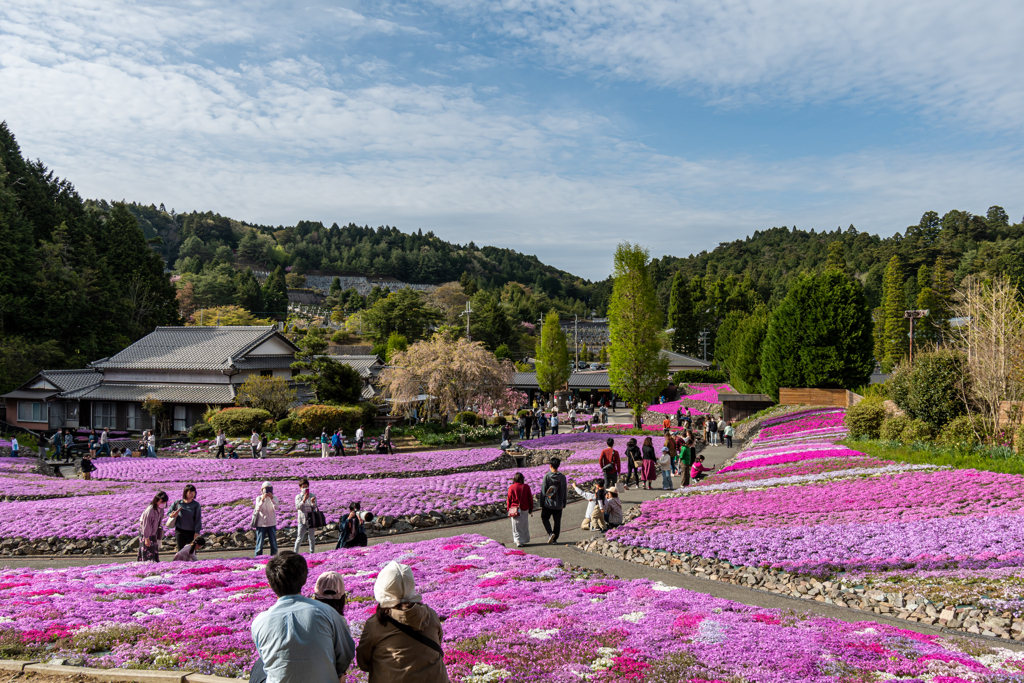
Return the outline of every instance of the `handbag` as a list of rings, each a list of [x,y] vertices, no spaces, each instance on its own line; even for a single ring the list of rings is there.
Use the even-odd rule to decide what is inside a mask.
[[[520,509],[518,505],[511,505],[508,510],[507,516],[513,518],[520,516]]]
[[[314,506],[311,515],[312,526],[316,528],[326,527],[327,523],[325,515],[317,508],[319,507]]]
[[[258,508],[253,511],[250,526],[253,528],[258,528],[257,523],[258,519],[259,509]]]

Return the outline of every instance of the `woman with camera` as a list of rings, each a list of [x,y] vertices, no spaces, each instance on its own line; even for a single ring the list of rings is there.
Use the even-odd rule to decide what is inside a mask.
[[[269,541],[271,555],[277,555],[278,551],[276,535],[276,510],[278,501],[273,494],[273,485],[269,482],[263,482],[260,496],[256,497],[252,521],[252,525],[256,531],[256,539],[255,556],[258,557],[262,554],[264,543]]]

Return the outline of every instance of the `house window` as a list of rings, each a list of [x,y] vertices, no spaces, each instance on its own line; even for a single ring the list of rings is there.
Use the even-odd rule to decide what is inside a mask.
[[[94,404],[93,415],[93,428],[101,428],[115,429],[116,412],[115,405],[113,402],[98,402]]]
[[[273,370],[261,370],[260,372],[260,376],[263,377],[272,377],[273,375]]]
[[[127,429],[130,431],[140,431],[142,428],[142,413],[140,404],[136,404],[132,403],[127,405]]]
[[[187,427],[186,423],[187,407],[183,405],[175,405],[173,411],[173,431],[180,432],[186,431]]]
[[[45,403],[37,401],[18,401],[18,422],[46,422],[48,418],[48,411]]]

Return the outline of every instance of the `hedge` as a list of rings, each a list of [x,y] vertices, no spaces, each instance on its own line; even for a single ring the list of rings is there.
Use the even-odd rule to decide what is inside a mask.
[[[266,427],[266,422],[272,420],[272,416],[267,410],[259,409],[238,407],[221,410],[209,418],[209,424],[216,433],[223,429],[229,437],[242,437],[249,436],[254,428],[259,430]]]
[[[455,421],[470,426],[476,425],[480,418],[475,412],[469,411],[459,412],[455,417]]]
[[[672,377],[672,381],[677,385],[681,386],[687,384],[714,384],[727,382],[728,378],[725,372],[717,370],[682,370],[675,373]]]
[[[900,441],[907,426],[910,421],[909,417],[902,415],[889,415],[883,421],[880,427],[879,434],[881,439],[887,441]]]
[[[879,439],[879,432],[886,415],[886,411],[880,400],[874,399],[866,399],[847,409],[845,423],[851,437],[866,437],[874,439]]]
[[[371,425],[378,408],[372,404],[364,403],[357,405],[334,406],[330,405],[307,405],[296,409],[291,414],[292,421],[287,425],[293,434],[298,433],[309,436],[317,435],[326,430],[330,433],[338,429],[351,433],[360,426],[367,427]]]

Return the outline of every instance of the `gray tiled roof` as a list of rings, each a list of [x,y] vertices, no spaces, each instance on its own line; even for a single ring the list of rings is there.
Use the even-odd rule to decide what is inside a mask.
[[[167,403],[220,404],[233,404],[235,392],[231,384],[129,384],[111,383],[100,385],[65,395],[66,398],[74,398],[95,401],[119,401],[142,402],[149,397]]]
[[[538,384],[535,372],[515,372],[513,379],[512,386],[520,388],[538,388]]]
[[[43,370],[40,373],[45,379],[63,391],[74,391],[97,384],[101,381],[102,375],[97,371],[90,368],[85,369],[61,370]]]
[[[218,370],[231,368],[233,359],[238,359],[255,346],[275,333],[275,326],[189,326],[185,327],[159,327],[153,332],[111,357],[93,363],[92,367],[103,369],[173,369]]]
[[[695,367],[708,368],[712,365],[710,362],[705,361],[686,355],[663,349],[659,352],[663,358],[667,358],[671,364],[681,364]]]
[[[348,365],[359,372],[360,376],[365,378],[375,375],[374,369],[378,369],[383,367],[383,362],[377,355],[329,355],[330,358],[342,364]]]
[[[593,372],[576,372],[571,374],[568,383],[569,388],[586,389],[592,388],[597,389],[605,389],[609,388],[609,384],[608,373],[603,371],[595,371]]]

